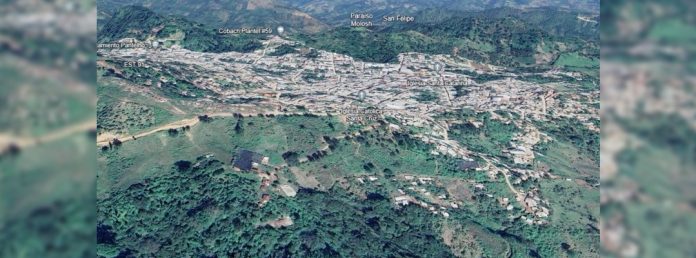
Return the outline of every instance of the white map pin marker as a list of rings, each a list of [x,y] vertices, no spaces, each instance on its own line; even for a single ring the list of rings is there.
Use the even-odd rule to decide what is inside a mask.
[[[284,32],[284,28],[283,26],[279,26],[277,29],[278,34],[283,34]]]
[[[444,67],[442,63],[438,62],[437,61],[434,65],[434,70],[437,72],[442,72],[442,71]]]

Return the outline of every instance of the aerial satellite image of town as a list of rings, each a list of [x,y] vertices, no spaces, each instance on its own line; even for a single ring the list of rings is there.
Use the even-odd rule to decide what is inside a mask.
[[[97,0],[97,255],[103,257],[596,257],[600,256],[599,103],[599,0],[369,0]]]

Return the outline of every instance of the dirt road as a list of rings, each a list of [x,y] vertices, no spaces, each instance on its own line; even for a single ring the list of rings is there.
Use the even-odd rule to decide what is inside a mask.
[[[506,183],[511,191],[518,197],[524,197],[524,196],[521,192],[517,191],[511,183],[509,179],[509,175],[503,170],[501,170],[501,172],[504,176]]]
[[[171,129],[178,129],[187,126],[194,126],[201,121],[196,117],[176,121],[165,125],[163,125],[155,128],[145,132],[140,133],[133,135],[116,135],[108,133],[102,134],[98,136],[97,141],[97,146],[103,146],[107,145],[114,139],[119,139],[122,143],[133,139],[133,137],[138,138],[142,137],[159,132]],[[212,118],[217,117],[230,117],[234,116],[234,113],[217,113],[208,115],[208,116]]]
[[[122,142],[130,141],[135,137],[136,139],[145,136],[159,132],[171,129],[178,129],[185,126],[194,126],[200,122],[197,116],[193,118],[184,119],[160,126],[145,132],[140,133],[133,135],[118,135],[106,132],[102,134],[97,137],[97,146],[103,146],[107,145],[114,139],[118,139]],[[233,113],[227,112],[221,112],[219,113],[206,114],[211,118],[220,117],[232,117],[236,114],[240,114],[245,117],[254,116],[260,113],[251,113],[237,112]],[[273,112],[265,112],[261,114],[268,115],[272,114],[275,115],[281,115],[285,114],[290,115],[302,115],[302,113],[295,113]],[[326,116],[326,114],[315,114],[321,116]]]
[[[0,133],[0,149],[4,149],[11,144],[14,144],[21,148],[26,148],[34,146],[40,143],[46,143],[61,139],[76,133],[86,132],[92,129],[96,129],[96,120],[89,120],[84,122],[65,127],[47,134],[35,137],[24,137],[13,135]]]

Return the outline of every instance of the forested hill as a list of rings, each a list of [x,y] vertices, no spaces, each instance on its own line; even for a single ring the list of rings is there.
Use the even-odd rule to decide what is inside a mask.
[[[498,17],[469,16],[467,17],[452,17],[433,23],[412,23],[373,29],[343,27],[312,35],[299,35],[298,39],[313,47],[349,55],[362,60],[376,62],[396,62],[399,53],[415,51],[436,54],[452,54],[479,61],[504,66],[525,66],[550,64],[561,54],[583,50],[581,54],[593,57],[598,54],[597,42],[593,40],[583,40],[575,35],[553,34],[534,24],[512,16]]]
[[[529,26],[540,29],[554,36],[563,37],[574,37],[585,40],[592,41],[599,41],[599,15],[594,13],[551,7],[547,7],[518,9],[507,7],[503,7],[478,11],[460,11],[449,9],[426,9],[413,14],[416,18],[416,22],[424,24],[437,24],[456,17],[464,18],[467,17],[476,18],[501,19],[511,17],[523,21]],[[388,26],[392,28],[407,28],[408,24],[395,24]]]
[[[599,41],[599,15],[581,11],[555,8],[551,7],[520,9],[505,7],[492,9],[470,14],[473,16],[496,18],[515,17],[548,33],[556,36],[565,37],[577,37],[586,40],[595,41]]]
[[[101,24],[98,33],[98,43],[105,43],[110,42],[124,38],[134,38],[140,40],[162,40],[166,42],[176,43],[187,49],[194,51],[211,52],[226,52],[230,51],[247,52],[260,48],[262,45],[259,40],[259,36],[241,35],[226,35],[218,34],[216,30],[199,23],[192,22],[180,17],[170,17],[159,15],[144,7],[136,6],[127,6],[119,9],[110,17]]]

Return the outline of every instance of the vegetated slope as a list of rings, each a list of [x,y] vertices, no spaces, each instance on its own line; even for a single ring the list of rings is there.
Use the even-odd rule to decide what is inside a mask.
[[[599,41],[599,27],[600,23],[597,14],[574,10],[562,9],[550,7],[522,9],[518,9],[506,7],[504,8],[496,8],[474,13],[473,16],[478,16],[492,18],[498,18],[513,17],[524,21],[554,36],[567,37],[577,37],[586,40],[590,40]]]
[[[98,32],[98,42],[102,43],[111,42],[124,38],[134,38],[139,40],[152,39],[164,39],[178,43],[184,48],[195,51],[210,52],[226,52],[230,51],[247,52],[260,48],[262,45],[259,40],[259,36],[245,35],[226,35],[218,34],[215,30],[204,25],[192,22],[180,17],[168,17],[157,14],[146,8],[137,6],[128,6],[119,9],[101,26]]]
[[[309,15],[295,8],[279,5],[271,0],[184,0],[178,1],[156,0],[99,0],[98,5],[100,10],[107,12],[113,12],[122,6],[131,5],[144,6],[162,15],[175,15],[216,28],[221,27],[236,27],[251,26],[274,27],[281,25],[287,27],[289,31],[299,31],[305,33],[312,33],[328,28],[325,24]]]
[[[444,42],[439,42],[433,38],[414,32],[404,32],[382,33],[360,28],[351,28],[343,27],[329,31],[314,35],[298,35],[297,39],[312,47],[351,56],[357,59],[372,62],[396,62],[399,53],[414,51],[433,53],[443,53],[447,52],[448,44]]]
[[[274,195],[272,199],[279,199],[259,208],[257,188],[260,183],[256,176],[229,171],[217,160],[200,157],[193,162],[181,160],[162,176],[150,178],[111,193],[112,197],[99,201],[98,247],[100,257],[148,256],[155,254],[166,256],[207,257],[223,256],[258,257],[363,257],[378,253],[393,257],[404,257],[419,253],[437,257],[454,257],[441,241],[435,241],[437,220],[427,210],[416,207],[409,207],[395,212],[389,200],[370,201],[360,200],[339,189],[331,193],[306,190],[299,191],[298,196],[292,199]],[[287,216],[293,221],[290,227],[277,229],[264,223]],[[140,232],[148,232],[144,237]]]
[[[366,257],[376,254],[380,257],[451,257],[456,254],[471,257],[557,257],[565,255],[594,256],[600,234],[587,225],[595,225],[598,210],[592,208],[600,192],[563,180],[550,180],[539,183],[545,197],[553,198],[555,206],[546,226],[529,225],[509,217],[523,215],[522,208],[506,212],[495,196],[511,195],[503,180],[489,180],[485,172],[461,171],[456,158],[428,155],[433,147],[402,132],[389,132],[386,124],[350,139],[332,138],[347,129],[331,118],[311,116],[255,116],[212,120],[191,128],[183,133],[152,135],[100,152],[101,169],[98,186],[98,251],[100,256],[111,257],[118,255],[146,256],[151,255],[196,257],[205,256],[318,257]],[[401,173],[439,178],[445,184],[419,185],[434,193],[449,193],[448,186],[456,186],[462,196],[448,194],[447,199],[464,201],[458,209],[446,209],[450,217],[446,218],[418,205],[397,206],[391,201],[395,193],[413,185],[399,177]],[[274,172],[280,179],[264,190],[256,173],[235,172],[218,160],[225,160],[240,149],[251,150],[269,156],[272,166],[288,160],[285,151],[308,157],[305,163],[286,162],[292,168]],[[498,128],[494,125],[481,131],[460,131],[472,136],[484,133],[487,138],[500,142],[509,137],[513,128]],[[297,196],[288,198],[275,189],[280,184],[297,185]],[[266,223],[288,216],[293,225],[275,228]],[[315,178],[319,185],[309,186],[291,170],[305,171],[303,178]],[[361,183],[355,178],[374,174],[378,180]],[[485,186],[485,190],[476,190],[467,180],[475,180]],[[316,151],[326,140],[330,149],[317,156]],[[264,205],[258,205],[265,192],[271,200]],[[494,150],[502,147],[494,144],[481,147]],[[555,173],[561,167],[550,164]],[[416,193],[409,193],[418,198],[424,197]]]
[[[531,26],[542,30],[554,36],[563,37],[576,37],[585,40],[599,41],[599,26],[600,22],[596,13],[553,7],[545,7],[520,9],[508,7],[502,7],[478,11],[462,11],[450,9],[425,9],[412,14],[414,16],[417,23],[432,24],[436,24],[457,17],[473,17],[493,19],[500,19],[511,17],[521,20]],[[408,25],[396,24],[390,27],[404,27]]]
[[[377,30],[370,30],[363,28],[340,28],[312,35],[301,35],[298,39],[313,47],[349,55],[362,60],[374,62],[396,62],[399,53],[414,51],[433,54],[452,54],[483,62],[505,66],[549,65],[563,53],[581,51],[581,54],[594,58],[599,56],[596,41],[587,41],[574,37],[556,36],[519,18],[508,16],[501,18],[479,17],[452,17],[436,23],[417,23],[391,26]]]

